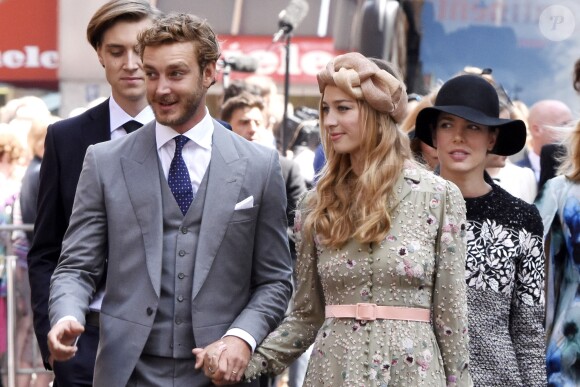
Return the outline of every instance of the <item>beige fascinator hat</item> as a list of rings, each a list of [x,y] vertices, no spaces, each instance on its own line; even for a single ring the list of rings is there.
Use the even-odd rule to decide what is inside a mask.
[[[389,114],[397,124],[402,121],[405,115],[407,102],[406,88],[403,82],[368,58],[357,52],[351,52],[337,57],[332,61],[328,63],[325,69],[317,74],[317,78],[320,92],[323,93],[327,85],[335,86],[356,100],[364,100],[377,111]]]

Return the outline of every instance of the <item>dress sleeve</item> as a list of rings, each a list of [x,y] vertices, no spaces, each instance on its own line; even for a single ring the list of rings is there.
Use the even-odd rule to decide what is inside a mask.
[[[468,332],[467,305],[465,273],[466,245],[466,213],[465,204],[460,192],[457,187],[448,182],[446,190],[443,211],[437,243],[436,274],[433,296],[433,314],[435,335],[441,352],[448,386],[473,386],[469,371]]]
[[[538,209],[543,223],[543,237],[545,238],[549,232],[553,221],[558,209],[558,193],[560,186],[559,187],[560,178],[556,178],[548,181],[544,187],[541,196],[538,197],[534,203]]]
[[[245,379],[253,379],[263,373],[274,374],[280,374],[297,358],[308,349],[315,339],[317,333],[324,321],[324,300],[322,288],[317,270],[317,251],[313,236],[304,235],[302,228],[303,205],[300,205],[295,217],[295,227],[297,250],[297,258],[295,270],[296,288],[293,301],[292,311],[274,331],[269,334],[256,350],[245,372]]]
[[[560,249],[567,249],[562,234],[562,227],[557,216],[559,204],[559,197],[566,197],[566,187],[562,184],[564,177],[557,177],[547,181],[543,188],[541,196],[538,197],[534,203],[538,209],[543,222],[543,235],[545,259],[546,260],[544,273],[545,285],[545,294],[546,310],[545,323],[546,337],[551,337],[554,324],[557,301],[560,297],[559,293],[561,288],[561,284],[565,276],[565,265],[559,258],[558,260]]]
[[[525,224],[526,228],[520,230],[519,240],[521,249],[519,262],[517,262],[515,278],[515,288],[513,293],[510,316],[510,334],[513,341],[521,377],[525,386],[543,386],[547,384],[546,377],[545,354],[545,333],[543,325],[544,311],[544,253],[542,237],[542,221],[536,208],[531,206],[532,212]]]

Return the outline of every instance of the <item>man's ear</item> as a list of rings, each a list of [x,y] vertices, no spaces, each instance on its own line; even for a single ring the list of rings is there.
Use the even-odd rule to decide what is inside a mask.
[[[203,84],[205,88],[209,88],[211,86],[215,83],[216,83],[217,72],[216,67],[216,62],[211,62],[207,64],[203,70],[202,74],[203,78]]]

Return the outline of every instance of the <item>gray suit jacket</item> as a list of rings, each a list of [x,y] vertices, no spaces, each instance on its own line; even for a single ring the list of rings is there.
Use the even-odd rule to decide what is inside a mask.
[[[72,315],[84,324],[89,303],[106,269],[107,283],[100,318],[101,335],[95,370],[95,386],[125,386],[140,356],[154,321],[160,294],[162,243],[162,206],[154,121],[130,135],[114,141],[89,147],[79,182],[69,228],[65,236],[61,257],[51,281],[50,318],[53,325],[63,316]],[[277,325],[283,316],[291,293],[291,264],[286,233],[286,202],[284,182],[281,175],[277,152],[249,142],[227,130],[215,122],[208,183],[195,265],[192,298],[192,316],[194,335],[198,347],[203,347],[218,339],[230,328],[240,328],[251,334],[258,343]],[[250,196],[254,196],[254,207],[235,211],[235,204]]]

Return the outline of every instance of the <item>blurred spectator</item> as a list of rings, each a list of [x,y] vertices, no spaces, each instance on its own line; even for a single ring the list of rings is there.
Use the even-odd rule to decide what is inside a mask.
[[[541,149],[540,156],[540,177],[538,185],[538,200],[542,194],[545,184],[551,179],[557,175],[557,171],[563,160],[566,156],[566,147],[560,143],[545,144]]]
[[[531,138],[525,151],[523,159],[517,162],[516,165],[531,168],[534,172],[537,181],[539,181],[541,169],[540,164],[540,154],[542,146],[556,141],[554,128],[562,127],[569,125],[573,118],[571,110],[565,103],[555,100],[542,100],[537,102],[529,109],[528,122],[528,128]]]
[[[36,365],[33,358],[33,345],[36,345],[32,328],[32,316],[30,306],[30,288],[27,275],[26,254],[29,245],[24,231],[16,231],[12,233],[6,232],[0,232],[0,255],[14,254],[18,257],[15,272],[15,289],[16,318],[15,325],[16,329],[15,340],[16,368],[21,369],[29,369],[42,364],[39,356]],[[24,157],[25,151],[17,135],[17,127],[10,125],[1,125],[0,130],[0,224],[7,224],[22,225],[22,219],[19,202],[19,196],[21,184],[21,163]],[[5,271],[0,281],[0,353],[5,353],[7,344],[6,331],[6,301],[7,293]],[[20,374],[17,378],[17,385],[22,387],[31,385],[31,374]],[[48,386],[52,376],[44,374],[37,377],[38,386]]]
[[[262,90],[257,86],[253,84],[249,84],[243,80],[233,80],[225,89],[222,96],[221,105],[223,106],[227,100],[240,94],[245,91],[255,95],[262,96]]]
[[[301,173],[305,181],[308,188],[312,188],[314,181],[314,167],[315,151],[320,142],[320,130],[318,118],[314,119],[303,119],[298,125],[295,130],[293,138],[289,145],[290,150],[287,153],[292,155],[293,160],[299,165]]]
[[[242,90],[239,95],[229,97],[221,108],[221,119],[231,125],[234,132],[245,138],[249,141],[256,141],[270,147],[274,145],[269,136],[265,133],[267,130],[265,126],[263,110],[264,106],[263,100],[258,96]]]
[[[541,196],[536,203],[543,218],[544,230],[548,259],[547,269],[546,314],[547,352],[546,359],[549,385],[560,386],[577,385],[580,378],[580,371],[577,366],[580,355],[580,337],[578,333],[580,329],[580,280],[578,274],[580,266],[579,258],[580,254],[580,122],[571,133],[568,141],[564,142],[567,149],[567,156],[558,171],[559,176],[549,180],[545,185]]]
[[[326,162],[326,158],[324,152],[323,144],[321,142],[316,148],[313,162],[314,176],[314,183],[317,181],[324,167]]]
[[[401,130],[407,133],[411,141],[411,149],[416,160],[423,164],[432,171],[438,166],[438,158],[436,149],[425,143],[415,136],[415,126],[416,118],[420,111],[427,107],[433,106],[437,93],[437,89],[432,91],[427,95],[423,97],[417,102],[413,104],[415,106],[408,113],[401,125]]]
[[[24,97],[13,99],[0,108],[0,123],[8,123],[17,118],[26,119],[31,119],[43,116],[49,116],[50,112],[45,102],[41,98],[34,96],[24,96]]]
[[[546,317],[545,321],[547,341],[546,361],[548,377],[548,386],[569,386],[578,385],[580,374],[578,359],[580,355],[580,337],[578,333],[580,326],[580,312],[579,301],[580,279],[578,275],[580,262],[580,147],[580,122],[576,122],[575,128],[569,132],[560,142],[544,145],[540,152],[540,191],[536,202],[543,220],[546,256]],[[580,93],[580,58],[574,65],[573,87]],[[554,174],[559,176],[551,178]]]
[[[48,116],[39,118],[32,121],[28,136],[28,144],[32,157],[26,170],[23,178],[20,196],[20,205],[22,213],[22,219],[25,224],[34,224],[36,216],[37,199],[39,188],[39,179],[40,167],[44,151],[44,142],[48,125],[49,125],[61,119],[55,116]],[[27,237],[29,244],[32,243],[33,232],[28,230]]]
[[[248,87],[256,88],[259,92],[264,102],[265,108],[264,114],[265,118],[266,127],[276,134],[277,128],[283,119],[284,105],[284,100],[283,95],[278,93],[278,89],[276,84],[271,77],[263,75],[254,74],[245,78],[245,82]]]
[[[493,180],[497,184],[504,189],[510,194],[525,201],[530,204],[534,202],[537,192],[537,183],[533,172],[531,169],[518,166],[512,163],[508,157],[491,153],[488,153],[486,163],[486,171]],[[500,109],[500,113],[499,117],[506,119],[522,120],[522,115],[519,110],[513,106],[506,94],[499,94]]]
[[[500,186],[512,195],[529,203],[533,203],[536,197],[537,189],[537,184],[532,169],[516,166],[509,160],[507,156],[498,155],[489,153],[487,156],[486,170],[495,183]]]
[[[578,59],[575,63],[574,67],[573,80],[573,85],[574,89],[578,92],[580,92],[580,59]]]

